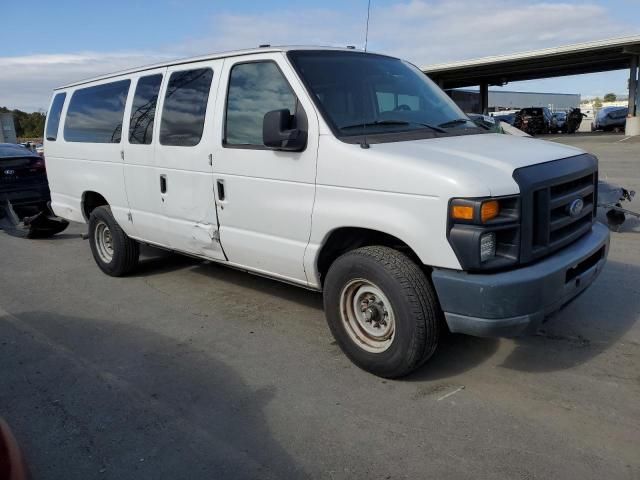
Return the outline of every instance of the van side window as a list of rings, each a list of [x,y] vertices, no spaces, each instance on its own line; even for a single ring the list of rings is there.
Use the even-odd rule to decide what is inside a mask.
[[[264,146],[262,132],[264,115],[269,111],[288,108],[291,113],[295,113],[297,99],[287,81],[275,63],[271,61],[236,64],[232,69],[230,75],[226,111],[225,134],[225,145],[236,145]]]
[[[207,105],[213,72],[210,68],[202,68],[171,73],[165,97],[161,121],[160,140],[161,145],[176,146],[195,146],[200,142],[203,131]]]
[[[62,110],[66,97],[66,93],[60,93],[56,94],[53,101],[49,112],[47,116],[46,137],[47,141],[55,141],[57,138],[58,129]]]
[[[120,143],[122,132],[122,125],[126,100],[131,80],[122,80],[114,82],[76,90],[72,95],[67,112],[64,129],[64,137],[66,141],[75,142],[100,143]]]
[[[139,78],[136,88],[131,111],[129,130],[129,143],[134,144],[150,144],[152,140],[154,120],[157,102],[162,79],[162,74],[157,74]]]

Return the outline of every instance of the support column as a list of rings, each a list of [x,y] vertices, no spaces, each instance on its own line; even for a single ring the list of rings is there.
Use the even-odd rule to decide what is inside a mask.
[[[631,59],[630,75],[629,80],[629,99],[628,103],[629,113],[626,123],[625,135],[632,136],[636,136],[640,135],[640,118],[637,113],[640,113],[640,107],[638,106],[640,101],[638,89],[639,83],[638,76],[638,72],[640,56],[634,55]]]
[[[638,94],[637,89],[638,91],[638,56],[633,56],[631,60],[631,64],[629,82],[629,115],[634,116],[636,115],[636,107]]]
[[[488,114],[488,83],[481,83],[480,86],[480,108],[481,112],[484,116]]]

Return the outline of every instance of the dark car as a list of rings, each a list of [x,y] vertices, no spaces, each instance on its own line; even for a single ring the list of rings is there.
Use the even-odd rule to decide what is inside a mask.
[[[604,107],[597,113],[592,123],[591,130],[594,131],[598,130],[609,131],[624,131],[626,124],[626,118],[628,114],[628,107]]]
[[[562,111],[552,113],[551,130],[552,133],[564,132],[566,131],[567,113]]]
[[[544,133],[549,133],[551,129],[551,120],[552,116],[550,110],[545,107],[531,107],[521,109],[516,115],[514,126],[519,129],[531,135],[534,135]]]
[[[46,173],[45,160],[37,154],[21,145],[11,144],[0,144],[0,228],[11,234],[27,237],[48,237],[65,229],[68,223],[64,220],[54,216],[49,207],[50,195]]]

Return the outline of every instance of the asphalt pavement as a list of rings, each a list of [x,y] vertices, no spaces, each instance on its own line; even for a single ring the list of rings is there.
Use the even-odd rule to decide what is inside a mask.
[[[539,335],[515,339],[482,339],[458,335],[448,336],[432,359],[414,375],[399,381],[383,380],[359,370],[339,351],[325,323],[320,294],[185,257],[148,250],[137,274],[117,279],[103,275],[92,259],[87,241],[80,239],[87,227],[77,224],[50,240],[23,240],[0,233],[0,415],[9,422],[24,451],[33,479],[285,479],[308,478],[345,479],[640,479],[640,221],[629,219],[613,237],[609,261],[600,278],[587,292],[544,325]],[[600,155],[601,176],[640,191],[640,141],[617,135],[560,135],[547,138],[573,144]]]

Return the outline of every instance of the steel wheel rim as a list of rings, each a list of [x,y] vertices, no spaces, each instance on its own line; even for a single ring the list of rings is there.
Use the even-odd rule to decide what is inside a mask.
[[[95,229],[94,238],[97,252],[102,262],[109,264],[112,261],[114,252],[113,243],[113,238],[109,226],[103,221],[99,221]]]
[[[387,350],[393,342],[395,335],[395,315],[391,304],[384,292],[377,286],[368,280],[359,278],[352,280],[345,285],[340,295],[340,313],[344,328],[353,342],[366,351],[372,353],[381,353]]]

